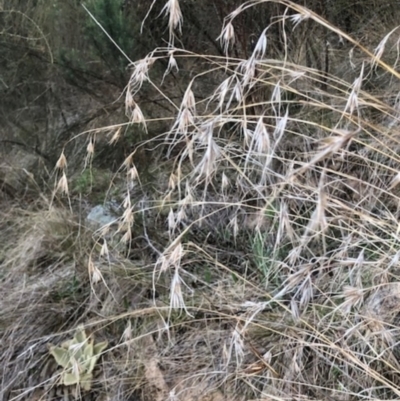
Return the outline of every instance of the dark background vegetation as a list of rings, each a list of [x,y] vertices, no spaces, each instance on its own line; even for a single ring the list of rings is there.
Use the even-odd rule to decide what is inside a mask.
[[[60,151],[73,136],[89,128],[123,121],[123,100],[120,96],[129,78],[129,62],[99,28],[82,7],[82,1],[62,0],[2,0],[0,8],[0,130],[1,150],[9,156],[17,154],[20,161],[22,156],[27,165],[47,181],[48,177],[43,169],[52,170]],[[158,46],[165,46],[168,35],[167,22],[160,14],[164,4],[160,0],[156,2],[141,30],[142,22],[152,3],[148,0],[89,0],[84,3],[115,41],[132,61],[140,59]],[[393,27],[397,11],[395,1],[320,1],[307,0],[299,2],[359,40],[375,42],[381,29]],[[185,18],[182,36],[178,38],[179,46],[195,53],[224,55],[221,45],[217,39],[225,16],[240,4],[241,0],[206,0],[199,2],[187,0],[180,5]],[[237,39],[234,52],[237,57],[245,58],[249,55],[253,39],[284,10],[286,6],[272,3],[262,7],[257,7],[240,16],[236,22]],[[326,42],[339,40],[320,27],[314,27],[302,40],[307,64],[322,71],[330,69],[332,62],[326,54]],[[98,152],[96,162],[103,167],[115,168],[124,156],[124,150],[134,143],[135,132],[128,132],[123,143],[119,143],[113,152]],[[140,93],[140,105],[149,119],[164,108],[166,113],[171,112],[169,104],[149,87]],[[181,96],[185,87],[184,82],[196,73],[196,66],[188,63],[182,67],[179,82],[174,75],[167,83],[175,93],[170,93],[172,99]],[[283,52],[283,34],[281,24],[275,23],[269,30],[270,43],[277,55]],[[79,166],[78,158],[82,158],[81,143],[76,141],[67,146],[67,156],[75,155],[77,160],[70,165]],[[161,81],[167,61],[152,72],[155,81]],[[289,52],[295,52],[300,43],[289,43]],[[349,51],[344,42],[340,51]],[[205,86],[213,82],[202,82]]]

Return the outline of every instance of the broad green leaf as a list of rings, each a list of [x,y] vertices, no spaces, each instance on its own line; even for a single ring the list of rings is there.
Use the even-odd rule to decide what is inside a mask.
[[[87,367],[86,372],[91,373],[93,370],[99,357],[100,356],[95,356],[93,357],[88,361],[89,363]]]
[[[56,360],[57,364],[64,368],[66,368],[69,366],[70,358],[69,352],[63,348],[54,346],[50,346],[50,353],[54,358]]]
[[[75,335],[74,338],[75,343],[85,343],[87,339],[86,333],[83,327],[84,326],[79,326]]]
[[[62,374],[63,383],[66,387],[67,386],[78,384],[80,380],[80,378],[79,374],[73,373],[69,373],[66,372]]]
[[[80,365],[76,359],[72,356],[71,359],[70,363],[71,365],[72,373],[75,374],[76,377],[79,377],[82,372],[81,366]]]
[[[102,351],[104,351],[108,345],[108,342],[106,341],[94,345],[93,357],[90,359],[90,363],[87,370],[88,372],[92,372],[97,362],[101,355]]]
[[[91,389],[92,382],[93,378],[93,376],[91,373],[87,373],[82,375],[81,374],[80,383],[82,386],[83,390],[88,391]]]
[[[80,363],[81,371],[85,373],[90,373],[93,369],[95,362],[95,360],[93,364],[93,357],[85,360],[81,360]]]
[[[109,342],[105,341],[103,342],[102,342],[95,344],[93,350],[93,355],[95,356],[99,356],[107,347]]]
[[[83,358],[79,361],[81,368],[81,372],[89,373],[90,372],[93,370],[95,365],[98,358],[95,356],[93,356],[89,358],[81,357]]]
[[[69,349],[70,347],[74,342],[74,340],[68,340],[64,342],[61,345],[62,348]]]
[[[70,347],[70,354],[76,358],[78,360],[84,358],[84,349],[86,345],[87,344],[78,343],[80,344],[74,344],[74,345]]]
[[[92,341],[91,341],[84,345],[82,352],[83,350],[83,356],[85,359],[89,359],[93,356],[94,352],[94,346]]]

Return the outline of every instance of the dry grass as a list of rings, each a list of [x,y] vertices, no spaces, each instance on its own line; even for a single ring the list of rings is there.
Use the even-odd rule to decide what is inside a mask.
[[[80,323],[110,344],[102,359],[92,394],[83,394],[84,399],[125,400],[391,400],[400,398],[399,329],[399,192],[400,172],[398,124],[396,29],[373,45],[360,43],[316,14],[289,1],[253,1],[245,3],[226,17],[220,38],[227,56],[197,55],[174,47],[174,39],[184,20],[177,0],[169,0],[163,10],[169,21],[170,47],[157,49],[146,58],[136,62],[125,93],[127,118],[150,132],[153,121],[147,121],[137,100],[142,85],[150,85],[177,111],[170,130],[145,140],[127,157],[118,174],[126,174],[126,186],[120,200],[122,209],[118,224],[93,232],[74,213],[52,206],[29,212],[16,210],[4,217],[4,231],[10,233],[2,252],[2,293],[0,299],[0,363],[2,400],[49,399],[57,369],[51,365],[46,345],[67,339]],[[276,20],[286,31],[283,54],[269,59],[268,29],[263,30],[247,60],[231,56],[237,17],[251,7],[266,7],[270,2],[287,6],[287,12]],[[302,63],[307,58],[297,48],[310,26],[321,28],[347,45],[332,56],[330,71],[322,71]],[[151,75],[151,67],[161,59],[169,61],[164,80],[189,59],[201,60],[201,69],[190,81],[179,105],[175,103]],[[136,160],[143,148],[155,152],[152,174],[158,177],[151,192],[143,184]],[[94,155],[96,138],[106,134],[114,143],[122,135],[119,125],[88,132],[87,165]],[[55,191],[68,196],[67,161],[63,153],[56,167],[59,178]],[[204,83],[219,82],[209,93]]]

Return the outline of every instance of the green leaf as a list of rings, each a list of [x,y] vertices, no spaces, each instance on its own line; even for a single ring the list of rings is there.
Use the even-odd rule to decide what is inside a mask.
[[[70,346],[69,351],[70,357],[74,357],[77,360],[81,359],[84,354],[83,347],[84,349],[84,344],[74,344]]]
[[[89,359],[93,356],[94,352],[94,346],[92,341],[89,341],[83,348],[83,356],[85,359]]]
[[[109,342],[105,341],[103,342],[102,342],[95,344],[93,350],[93,355],[95,356],[99,356],[107,347]]]
[[[62,348],[69,349],[70,347],[70,346],[74,344],[74,340],[68,340],[64,342],[61,345]]]
[[[57,364],[64,368],[66,368],[69,366],[70,358],[69,352],[63,348],[54,346],[50,346],[50,353],[54,358],[56,360]]]
[[[109,342],[105,341],[94,345],[93,356],[90,360],[90,364],[88,365],[87,372],[92,372],[96,364],[96,363],[101,355],[101,353],[105,350],[108,345],[108,343]]]
[[[86,373],[90,373],[93,369],[95,365],[96,361],[96,357],[92,357],[94,356],[90,357],[87,357],[89,358],[83,357],[80,361],[80,365],[82,369],[82,371]]]
[[[80,383],[82,386],[83,390],[88,391],[91,389],[91,388],[93,377],[92,373],[85,373],[87,374],[83,374],[80,379]]]
[[[81,372],[88,373],[92,372],[93,369],[96,361],[95,359],[93,364],[93,361],[94,357],[91,358],[79,361],[81,370]]]
[[[93,370],[99,357],[100,356],[96,356],[92,357],[89,361],[89,364],[88,364],[86,372],[90,373],[94,371]]]
[[[62,376],[63,385],[68,386],[80,383],[80,378],[79,374],[75,373],[70,373],[64,372]]]
[[[83,326],[79,326],[75,335],[74,338],[75,343],[85,343],[87,339],[86,333]]]

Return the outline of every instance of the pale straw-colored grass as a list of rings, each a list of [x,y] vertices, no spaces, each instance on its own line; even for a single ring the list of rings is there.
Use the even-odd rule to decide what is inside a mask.
[[[389,100],[398,89],[397,52],[393,44],[394,29],[370,48],[310,10],[286,0],[247,1],[226,16],[219,38],[225,56],[199,55],[178,48],[177,34],[184,31],[185,16],[178,0],[168,0],[161,12],[168,19],[169,46],[153,50],[147,57],[132,64],[132,73],[125,90],[126,112],[129,123],[141,126],[148,136],[127,156],[120,171],[126,174],[126,187],[121,198],[121,215],[114,233],[110,226],[102,239],[101,230],[93,235],[100,248],[90,253],[87,281],[88,299],[82,301],[83,318],[70,317],[69,322],[84,321],[114,343],[104,356],[103,390],[116,400],[137,396],[146,399],[197,400],[391,400],[400,398],[398,350],[400,299],[396,292],[399,280],[399,176],[398,99],[393,106]],[[321,28],[346,43],[346,55],[326,72],[302,62],[306,57],[297,51],[310,26]],[[235,50],[239,16],[252,8],[282,5],[285,11],[263,27],[247,59]],[[153,149],[155,162],[156,189],[138,198],[134,189],[142,185],[142,173],[135,160],[139,147]],[[173,109],[174,115],[149,120],[140,101],[140,90],[147,84]],[[198,60],[177,103],[165,89],[171,72],[179,75],[187,62]],[[88,132],[87,165],[93,159],[95,135],[109,135],[113,143],[121,139],[121,127],[115,126]],[[59,194],[68,194],[67,161],[63,152],[56,166],[60,178],[55,188]],[[282,24],[283,53],[279,54],[268,36],[271,24]],[[116,242],[124,243],[143,264],[138,267],[118,253]],[[376,70],[392,83],[381,94],[372,86]],[[163,58],[167,69],[162,77],[152,76],[152,67]],[[164,119],[169,129],[151,135],[153,122]],[[124,308],[143,286],[148,294]]]

